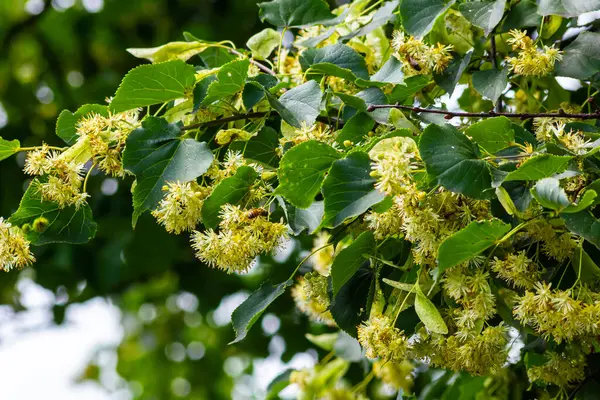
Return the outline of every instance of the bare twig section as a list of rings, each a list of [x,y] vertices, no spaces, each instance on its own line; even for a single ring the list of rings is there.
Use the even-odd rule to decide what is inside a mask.
[[[559,118],[580,119],[584,120],[589,119],[600,119],[600,110],[593,113],[566,113],[561,109],[557,112],[535,113],[525,113],[497,112],[492,110],[488,112],[477,113],[473,112],[460,112],[437,109],[426,108],[395,104],[388,105],[372,105],[368,106],[367,111],[372,111],[376,109],[387,108],[394,108],[412,111],[418,113],[428,113],[444,115],[446,119],[451,119],[456,117],[473,118],[488,118],[500,116],[504,116],[510,118],[518,118],[524,120],[534,118]]]
[[[255,65],[256,66],[261,70],[266,73],[274,76],[278,76],[277,75],[274,71],[262,64],[254,60],[249,58],[250,63]],[[239,56],[244,56],[243,54],[238,51],[234,49],[229,49],[228,51],[232,54]]]
[[[214,126],[218,126],[226,123],[240,120],[251,119],[255,119],[262,118],[268,115],[270,112],[251,112],[253,113],[240,114],[204,122],[189,125],[181,128],[182,131],[189,130],[199,129]],[[343,120],[331,117],[330,118],[323,116],[318,116],[316,121],[323,123],[333,126],[341,127],[345,124]]]

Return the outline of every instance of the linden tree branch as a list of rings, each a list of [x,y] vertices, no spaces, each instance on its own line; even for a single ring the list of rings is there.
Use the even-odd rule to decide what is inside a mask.
[[[584,119],[600,119],[600,111],[592,113],[566,113],[561,109],[557,112],[531,113],[496,112],[492,110],[488,112],[483,112],[479,113],[475,112],[459,112],[446,110],[426,108],[404,105],[395,104],[385,105],[375,105],[373,104],[368,106],[367,111],[371,112],[376,109],[393,108],[412,111],[418,113],[425,113],[440,114],[445,116],[445,119],[451,119],[456,117],[473,118],[490,118],[500,116],[504,116],[510,118],[528,119],[533,118],[559,118]]]

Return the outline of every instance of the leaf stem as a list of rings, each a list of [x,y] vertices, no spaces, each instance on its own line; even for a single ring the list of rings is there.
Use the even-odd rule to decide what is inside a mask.
[[[300,262],[292,273],[288,279],[288,280],[292,280],[302,265],[311,257],[316,253],[321,250],[329,246],[333,245],[333,243],[329,243],[325,245],[320,247],[313,251]]]
[[[277,72],[281,73],[282,69],[281,56],[282,56],[281,52],[282,50],[284,37],[286,32],[287,32],[287,26],[282,29],[277,55]]]
[[[15,151],[18,152],[29,151],[33,151],[41,149],[44,146],[35,146],[31,147],[21,147]],[[52,146],[47,146],[47,148],[53,150],[63,151],[66,149],[64,148]]]

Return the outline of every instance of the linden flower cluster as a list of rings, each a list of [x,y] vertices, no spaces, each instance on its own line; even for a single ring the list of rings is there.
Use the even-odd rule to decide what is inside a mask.
[[[216,185],[226,178],[232,176],[236,173],[238,168],[245,165],[245,162],[241,153],[239,152],[228,150],[226,154],[223,162],[221,162],[215,158],[213,162],[206,173],[206,176],[210,178],[214,181],[214,185]]]
[[[535,241],[540,241],[542,245],[541,247],[544,254],[560,262],[564,261],[569,257],[570,257],[577,245],[577,243],[570,232],[566,231],[561,233],[556,231],[555,229],[547,220],[540,218],[526,227],[526,234]]]
[[[381,315],[372,315],[366,322],[358,326],[358,340],[366,352],[366,356],[371,359],[378,358],[384,361],[388,361],[398,363],[402,361],[406,358],[409,351],[409,342],[403,331],[393,326],[393,322],[388,317]]]
[[[402,68],[405,75],[409,76],[422,74],[425,75],[433,72],[440,73],[446,69],[453,57],[450,53],[454,47],[451,45],[445,46],[439,43],[434,46],[430,46],[426,44],[421,40],[411,36],[407,38],[403,32],[397,31],[393,32],[392,46],[395,51],[394,56],[403,63]]]
[[[270,222],[263,215],[255,216],[235,205],[227,204],[221,208],[221,220],[218,233],[211,229],[203,232],[193,231],[192,238],[192,246],[196,251],[196,257],[210,266],[225,270],[229,273],[237,272],[241,273],[245,272],[250,268],[255,257],[263,253],[268,253],[278,246],[287,235],[287,229],[284,224]]]
[[[418,158],[418,149],[414,140],[406,137],[392,137],[394,138],[384,139],[377,143],[369,152],[369,156],[373,162],[371,176],[377,179],[376,188],[387,195],[392,195],[401,194],[406,192],[405,187],[410,184],[410,174],[415,167],[410,163],[413,159]]]
[[[413,377],[412,373],[415,367],[408,360],[404,360],[399,363],[394,363],[378,360],[373,365],[373,371],[376,377],[382,380],[382,382],[397,390],[402,389],[405,393],[409,393],[413,385]]]
[[[77,125],[77,133],[81,139],[87,139],[90,145],[94,161],[103,172],[116,177],[123,177],[124,173],[121,156],[125,145],[126,138],[132,130],[140,126],[138,121],[139,115],[139,110],[135,109],[130,111],[114,114],[109,112],[107,117],[96,113],[91,113],[80,119]]]
[[[527,373],[528,377],[531,382],[540,381],[546,384],[550,384],[565,388],[585,379],[585,369],[586,363],[585,358],[582,354],[578,354],[577,357],[570,356],[563,353],[549,352],[545,352],[548,360],[545,364],[538,366],[533,366],[528,368]]]
[[[419,193],[415,194],[410,192],[404,195],[396,196],[395,200],[403,214],[403,230],[405,234],[405,238],[415,244],[413,251],[415,262],[422,264],[435,265],[439,246],[444,239],[476,220],[488,219],[490,215],[489,202],[470,199],[464,196],[452,193],[444,190],[440,191],[424,198],[422,202],[415,206],[415,197],[422,197]]]
[[[317,272],[310,272],[299,278],[297,283],[292,289],[292,295],[297,307],[313,321],[325,323],[330,326],[336,325],[332,315],[328,310],[330,305],[330,301],[327,292],[327,277],[322,275]]]
[[[508,57],[507,60],[513,72],[519,75],[526,76],[535,76],[539,77],[547,75],[553,71],[556,61],[562,60],[562,52],[553,46],[544,46],[543,49],[538,49],[534,41],[529,37],[525,31],[516,30],[512,30],[508,33],[512,36],[507,42],[512,45],[513,50],[518,51],[517,57]]]
[[[447,338],[437,335],[429,337],[423,337],[416,345],[416,352],[423,358],[428,358],[431,365],[456,371],[466,371],[473,375],[485,375],[501,369],[508,358],[506,348],[508,341],[505,326],[501,325],[487,327],[479,334],[464,338],[454,335]]]
[[[311,140],[315,140],[329,144],[333,144],[334,138],[331,131],[327,125],[320,123],[316,123],[310,126],[303,121],[300,128],[294,128],[293,133],[280,139],[280,143],[282,146],[286,143],[291,143],[295,145]]]
[[[447,271],[443,284],[443,288],[446,294],[453,299],[465,309],[456,319],[457,326],[466,333],[475,328],[477,320],[482,319],[486,320],[495,315],[495,299],[489,284],[489,273],[480,268],[473,270],[463,264]]]
[[[508,254],[506,258],[502,260],[494,256],[494,261],[491,266],[492,270],[501,278],[512,284],[513,286],[527,289],[531,289],[539,279],[540,275],[534,262],[526,256],[525,250],[515,254]]]
[[[200,186],[196,181],[182,183],[180,182],[166,182],[162,189],[166,193],[156,209],[152,213],[159,223],[164,226],[168,233],[172,233],[179,234],[184,231],[191,231],[201,220],[201,210],[204,203],[204,199],[210,194],[212,188]]]
[[[541,118],[537,118],[534,122],[536,137],[540,142],[549,142],[555,140],[563,146],[577,155],[582,155],[588,152],[593,146],[593,142],[590,140],[585,138],[583,132],[571,129],[567,130],[566,125],[567,119]],[[573,110],[569,110],[569,112],[577,112],[578,108]]]
[[[83,178],[82,173],[84,165],[76,159],[72,158],[73,153],[79,150],[82,146],[78,143],[69,150],[62,152],[52,150],[46,145],[42,145],[39,149],[29,152],[26,159],[24,167],[24,172],[30,175],[36,175],[45,177],[41,180],[35,180],[34,183],[42,197],[46,201],[54,202],[61,208],[67,207],[73,205],[78,208],[86,202],[87,194],[81,192]]]
[[[14,268],[21,268],[32,264],[36,260],[30,250],[30,242],[26,239],[22,230],[18,227],[13,226],[1,217],[0,218],[0,270],[9,271]]]
[[[558,343],[595,336],[600,332],[600,299],[587,303],[571,296],[571,290],[551,290],[551,284],[537,282],[534,288],[535,292],[527,291],[519,298],[516,306],[513,311],[516,318],[523,323],[530,325],[545,338],[552,338]]]

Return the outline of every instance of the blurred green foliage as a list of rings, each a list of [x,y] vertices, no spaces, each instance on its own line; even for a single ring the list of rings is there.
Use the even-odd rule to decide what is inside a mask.
[[[131,226],[131,205],[130,182],[124,184],[97,174],[90,179],[91,205],[100,227],[96,239],[84,246],[62,245],[36,248],[37,263],[30,269],[2,274],[0,281],[0,302],[22,312],[16,283],[22,273],[33,277],[35,282],[54,293],[68,293],[68,303],[54,306],[55,323],[63,323],[66,306],[98,296],[109,296],[122,310],[126,335],[118,350],[118,372],[125,380],[137,383],[131,387],[140,398],[168,399],[189,391],[189,399],[230,399],[234,381],[223,369],[223,363],[242,365],[240,373],[252,373],[251,357],[268,357],[271,337],[259,329],[253,330],[245,341],[235,346],[226,346],[234,337],[230,325],[218,326],[211,319],[222,298],[243,289],[246,293],[255,290],[268,274],[276,283],[288,275],[301,258],[299,248],[310,248],[311,242],[298,246],[286,261],[262,260],[257,273],[242,277],[230,275],[203,266],[194,258],[186,239],[168,234],[148,216],[142,217],[134,231]],[[60,140],[54,133],[56,117],[64,109],[74,110],[82,103],[103,103],[106,97],[113,95],[122,77],[140,61],[124,50],[130,47],[152,47],[174,40],[182,40],[181,32],[188,31],[205,40],[231,39],[238,47],[262,27],[257,15],[256,0],[110,0],[44,1],[4,0],[0,5],[0,134],[7,139],[18,139],[26,146],[42,143],[59,144]],[[295,354],[313,346],[303,337],[308,322],[297,313],[290,297],[285,295],[270,311],[282,316],[280,330],[288,340],[282,358],[287,361]],[[26,178],[20,171],[23,158],[0,164],[0,215],[8,216],[18,208]],[[94,358],[81,378],[96,380],[101,372]],[[182,292],[189,303],[185,310],[172,305]],[[182,359],[182,345],[187,353]]]

